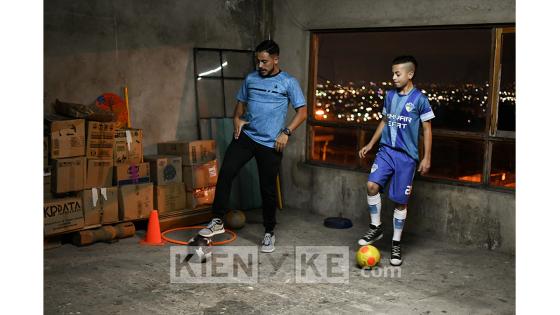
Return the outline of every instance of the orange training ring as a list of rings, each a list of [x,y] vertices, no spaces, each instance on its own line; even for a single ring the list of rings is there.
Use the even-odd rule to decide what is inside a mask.
[[[170,238],[167,237],[166,234],[172,232],[180,230],[199,229],[206,228],[206,226],[189,226],[187,227],[181,227],[168,230],[165,231],[161,233],[162,238],[166,241],[172,243],[183,245],[187,245],[190,243],[188,242],[182,241]],[[211,245],[222,245],[230,243],[237,239],[237,234],[229,229],[225,229],[225,232],[231,235],[231,237],[232,238],[217,242],[211,242]]]

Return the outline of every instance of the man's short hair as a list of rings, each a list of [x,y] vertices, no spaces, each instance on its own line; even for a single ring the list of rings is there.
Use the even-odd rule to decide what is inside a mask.
[[[414,69],[415,71],[418,67],[418,64],[416,60],[413,56],[409,55],[404,55],[396,57],[392,62],[392,65],[402,64],[410,62],[411,63],[414,65]]]
[[[266,40],[262,42],[255,48],[255,53],[262,52],[266,52],[270,54],[271,55],[279,55],[280,50],[278,44],[272,40]]]

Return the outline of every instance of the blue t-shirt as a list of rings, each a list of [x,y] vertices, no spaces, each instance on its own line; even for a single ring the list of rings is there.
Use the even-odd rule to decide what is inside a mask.
[[[387,92],[382,113],[387,119],[386,125],[382,132],[380,144],[387,146],[406,152],[409,156],[418,161],[418,137],[420,121],[425,122],[435,117],[428,100],[427,97],[414,87],[407,95],[401,95],[395,90],[391,90]]]
[[[288,108],[288,103],[291,102],[293,108],[296,109],[306,104],[305,98],[298,82],[295,78],[282,71],[275,75],[270,77],[261,77],[259,73],[256,71],[247,75],[243,84],[237,94],[237,100],[247,104],[245,114],[241,118],[249,123],[243,126],[243,132],[256,142],[274,149],[276,138],[284,127]]]

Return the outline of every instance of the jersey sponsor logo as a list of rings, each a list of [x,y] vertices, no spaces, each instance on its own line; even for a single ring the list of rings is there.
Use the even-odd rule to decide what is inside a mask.
[[[393,126],[399,128],[397,129],[402,129],[407,128],[408,124],[412,122],[412,117],[394,114],[387,114],[388,122],[388,126],[392,127]]]
[[[409,102],[405,104],[405,108],[407,112],[411,112],[414,108],[414,104],[410,102]]]
[[[378,168],[378,165],[374,163],[371,168],[371,169],[370,173],[374,173]]]

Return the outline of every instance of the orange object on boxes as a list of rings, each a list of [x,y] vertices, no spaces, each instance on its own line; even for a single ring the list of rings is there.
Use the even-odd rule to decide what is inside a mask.
[[[175,155],[181,156],[183,165],[188,165],[204,163],[216,159],[216,144],[214,140],[204,140],[190,141],[180,140],[170,142],[158,143],[158,154]]]
[[[181,156],[159,155],[148,155],[144,157],[145,162],[150,162],[150,177],[153,182],[158,185],[161,185],[173,183],[183,183],[182,160]]]
[[[52,159],[57,159],[70,157],[85,156],[85,119],[68,119],[62,116],[51,114],[45,114],[45,121],[49,128],[50,142],[50,154]]]
[[[187,191],[186,205],[188,209],[195,209],[204,206],[210,206],[213,204],[215,193],[215,186],[208,187],[192,190],[194,191]]]
[[[161,213],[159,214],[178,210],[182,210],[186,208],[186,194],[185,187],[183,183],[173,183],[165,185],[159,185],[155,186],[154,191],[154,200],[155,208]]]
[[[118,187],[119,193],[119,218],[122,220],[131,220],[148,218],[150,212],[154,209],[153,204],[153,183],[145,183],[141,184],[126,185]]]
[[[105,122],[89,121],[87,124],[87,131],[86,154],[87,158],[104,159],[113,159],[113,152],[115,137],[115,122]]]
[[[187,191],[216,185],[218,177],[218,164],[216,159],[209,162],[202,164],[183,166],[183,176]]]
[[[76,157],[72,158],[54,159],[53,162],[52,192],[56,193],[60,193],[83,190],[85,184],[86,162],[86,157]]]
[[[143,163],[143,134],[141,129],[117,129],[115,133],[115,140],[114,145],[113,156],[114,164],[117,165],[135,163]]]
[[[80,229],[84,226],[84,223],[81,198],[73,197],[69,198],[55,199],[48,200],[44,202],[44,235],[50,235]]]

